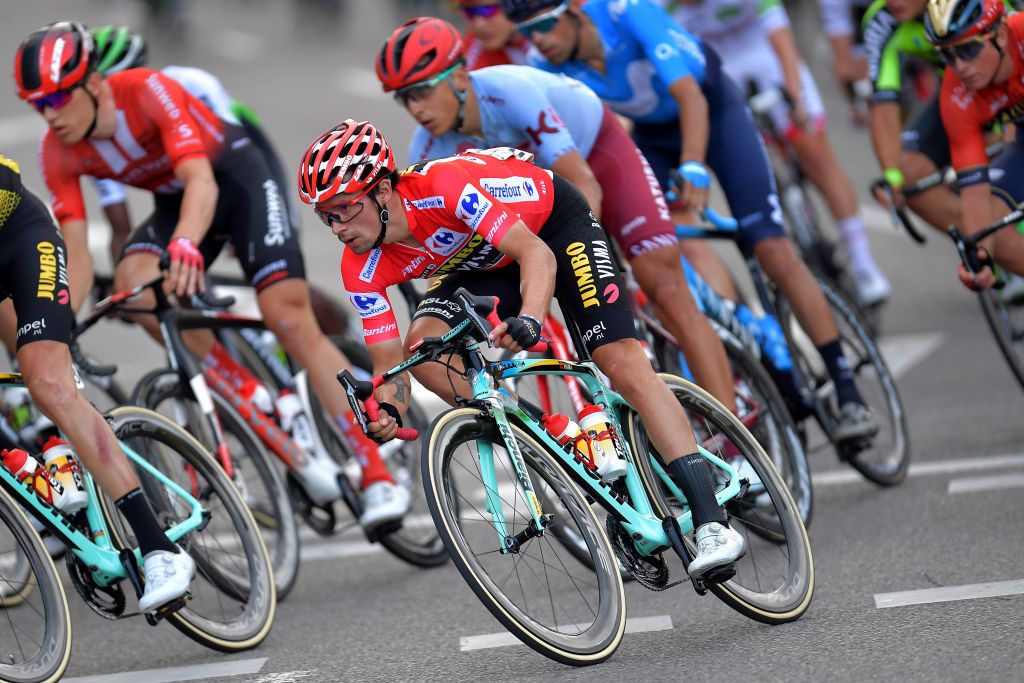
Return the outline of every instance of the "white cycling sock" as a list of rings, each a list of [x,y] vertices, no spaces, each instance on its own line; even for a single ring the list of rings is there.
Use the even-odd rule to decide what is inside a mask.
[[[871,272],[879,270],[873,257],[863,221],[859,215],[855,215],[839,221],[840,232],[846,244],[853,268],[858,272]]]

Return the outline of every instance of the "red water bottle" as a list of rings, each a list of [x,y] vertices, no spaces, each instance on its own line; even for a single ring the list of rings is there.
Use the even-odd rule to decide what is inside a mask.
[[[542,426],[553,435],[558,442],[564,445],[570,443],[574,444],[574,453],[588,469],[597,470],[593,455],[593,450],[587,436],[575,422],[565,415],[557,414],[544,414],[541,419]]]
[[[38,462],[24,450],[17,448],[9,450],[5,449],[0,453],[4,466],[20,481],[28,480],[30,485],[39,497],[47,503],[60,509],[62,505],[64,494],[63,486],[52,478],[48,470],[40,466]]]

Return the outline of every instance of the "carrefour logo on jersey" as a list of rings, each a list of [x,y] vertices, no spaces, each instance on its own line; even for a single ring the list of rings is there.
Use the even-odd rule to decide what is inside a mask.
[[[349,297],[351,302],[359,314],[361,318],[368,318],[389,311],[391,308],[388,302],[382,295],[374,293],[367,293],[363,294],[350,294]]]
[[[415,208],[420,210],[444,208],[445,204],[444,197],[439,195],[413,200],[411,203]]]
[[[382,253],[381,248],[376,248],[371,251],[364,267],[359,276],[359,279],[367,283],[372,282],[376,269],[379,264]]]
[[[459,198],[456,210],[456,216],[463,221],[466,225],[475,230],[483,217],[489,210],[494,203],[482,196],[480,192],[472,184],[467,184]]]
[[[426,241],[425,245],[429,250],[441,256],[448,256],[460,248],[466,239],[467,234],[444,227],[437,229]]]
[[[496,199],[506,203],[537,201],[539,194],[533,179],[522,177],[510,177],[508,178],[481,178],[480,182],[484,189]]]

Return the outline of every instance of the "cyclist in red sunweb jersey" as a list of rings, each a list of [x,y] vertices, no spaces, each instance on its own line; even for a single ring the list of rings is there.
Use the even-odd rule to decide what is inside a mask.
[[[223,122],[176,81],[157,71],[133,68],[104,78],[95,71],[96,55],[92,36],[79,23],[61,22],[38,29],[21,44],[16,57],[14,73],[21,98],[34,105],[50,126],[41,144],[41,166],[53,198],[53,207],[68,245],[72,306],[77,308],[90,288],[92,272],[86,237],[87,226],[79,177],[109,178],[154,192],[155,211],[129,238],[115,272],[115,287],[125,289],[158,276],[160,258],[167,254],[171,264],[168,285],[179,297],[203,288],[202,273],[230,239],[247,277],[255,288],[264,319],[286,350],[308,372],[316,395],[348,436],[363,469],[366,510],[360,521],[368,529],[401,517],[410,505],[408,491],[394,484],[374,445],[358,429],[334,373],[349,363],[322,333],[312,313],[297,236],[287,220],[285,205],[265,160],[240,127]],[[51,72],[73,45],[80,46],[81,69],[60,79]],[[209,356],[215,340],[211,333],[190,334],[189,346],[201,359]],[[160,339],[159,324],[148,315],[137,319],[155,339]]]
[[[942,86],[940,108],[960,191],[962,228],[965,234],[973,234],[1007,213],[1024,199],[1024,129],[1018,124],[1024,116],[1024,14],[1013,14],[1007,18],[1002,0],[929,0],[925,19],[925,28],[929,41],[936,46],[947,67]],[[1004,230],[982,241],[982,258],[990,256],[1011,272],[1024,275],[1024,241],[1016,231]],[[1017,137],[989,168],[984,132],[995,121],[1018,122]],[[991,267],[973,275],[960,264],[958,273],[962,283],[972,289],[991,287],[995,280]]]
[[[458,5],[467,22],[464,56],[467,70],[471,70],[503,64],[525,64],[529,44],[525,37],[519,33],[515,26],[504,14],[500,0],[459,0]]]
[[[409,354],[408,341],[443,334],[460,322],[462,314],[453,294],[461,286],[475,294],[500,296],[498,314],[503,320],[490,335],[499,346],[515,351],[535,345],[554,294],[565,316],[577,324],[592,359],[642,417],[652,439],[692,506],[697,534],[697,557],[688,569],[694,577],[733,562],[745,552],[744,538],[728,527],[725,513],[715,500],[710,477],[681,406],[655,373],[634,334],[631,313],[602,229],[581,193],[562,177],[533,165],[530,154],[509,148],[470,151],[455,156],[418,163],[399,175],[389,143],[371,124],[349,119],[322,134],[308,149],[299,167],[299,194],[346,247],[341,260],[342,281],[364,323],[364,332],[377,375],[402,361]],[[386,291],[388,285],[418,277],[434,277],[429,296],[416,310],[404,345]],[[384,441],[394,437],[408,406],[407,378],[401,374],[375,392],[381,408],[380,421],[369,424],[369,431]],[[466,396],[469,387],[452,387],[446,369],[429,363],[412,370],[420,382],[451,404],[456,390]]]

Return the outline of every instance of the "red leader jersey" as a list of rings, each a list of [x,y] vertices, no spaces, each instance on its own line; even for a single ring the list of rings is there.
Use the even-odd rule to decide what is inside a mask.
[[[530,44],[524,36],[517,34],[512,42],[496,50],[487,50],[483,45],[473,34],[468,33],[464,36],[465,46],[463,56],[465,60],[467,70],[474,70],[486,67],[506,64],[521,65],[526,64]]]
[[[987,166],[989,162],[985,149],[985,128],[996,120],[1016,121],[1024,117],[1024,13],[1016,13],[1008,16],[1009,43],[1006,49],[1006,59],[1012,60],[1013,70],[1010,80],[1003,84],[990,86],[974,92],[970,91],[948,66],[945,72],[942,85],[940,106],[943,123],[948,136],[953,167],[959,173],[974,168]]]
[[[46,183],[51,193],[53,211],[60,224],[86,218],[79,178],[83,175],[114,179],[124,184],[158,193],[172,194],[181,192],[184,188],[174,175],[174,168],[188,159],[203,157],[215,161],[224,142],[224,125],[200,100],[189,93],[176,81],[157,71],[139,68],[116,73],[104,79],[112,87],[118,125],[111,139],[89,138],[67,146],[49,129],[43,137],[40,150],[41,165]]]
[[[532,155],[508,147],[488,150],[471,150],[455,156],[423,162],[404,170],[395,191],[401,197],[412,235],[419,247],[392,242],[360,255],[346,249],[341,260],[342,281],[352,303],[362,319],[365,342],[370,344],[401,337],[387,293],[387,287],[407,280],[448,274],[456,271],[489,270],[507,265],[512,261],[500,251],[501,241],[518,218],[534,233],[538,233],[551,214],[553,203],[552,173],[531,163]]]

